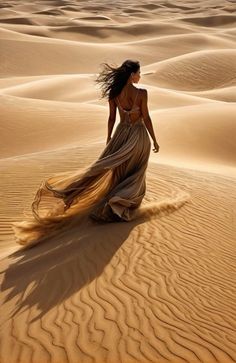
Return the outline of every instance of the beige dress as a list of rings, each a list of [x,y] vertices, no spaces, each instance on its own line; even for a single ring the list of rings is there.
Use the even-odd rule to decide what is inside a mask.
[[[135,209],[139,207],[145,194],[146,188],[146,170],[151,148],[151,142],[145,125],[141,115],[135,121],[131,121],[130,114],[136,112],[139,107],[135,104],[139,90],[137,91],[133,107],[129,111],[122,108],[118,98],[116,100],[121,113],[120,120],[113,135],[98,159],[86,168],[71,172],[59,173],[43,181],[36,193],[32,206],[32,212],[35,220],[29,222],[25,221],[13,223],[13,228],[19,244],[28,244],[34,239],[39,238],[48,233],[59,229],[73,219],[86,215],[93,221],[100,222],[127,221],[131,220]]]
[[[105,162],[109,164],[109,168],[112,168],[113,172],[110,192],[105,195],[91,213],[90,216],[95,219],[102,219],[106,221],[120,220],[129,221],[133,210],[138,207],[141,203],[146,191],[146,170],[151,148],[151,143],[145,125],[141,116],[132,123],[130,119],[130,114],[137,111],[138,106],[135,107],[135,102],[137,98],[138,89],[132,109],[129,111],[125,110],[121,107],[118,97],[117,100],[118,106],[123,114],[112,138],[99,158],[101,165]]]

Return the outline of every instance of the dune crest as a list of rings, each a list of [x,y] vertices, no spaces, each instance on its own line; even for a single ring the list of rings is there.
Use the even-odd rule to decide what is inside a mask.
[[[196,91],[206,90],[218,88],[234,86],[236,82],[235,74],[236,70],[236,50],[231,50],[224,49],[222,50],[207,50],[190,53],[157,63],[156,65],[149,66],[148,69],[152,69],[152,73],[149,77],[156,81],[159,86],[181,90]]]

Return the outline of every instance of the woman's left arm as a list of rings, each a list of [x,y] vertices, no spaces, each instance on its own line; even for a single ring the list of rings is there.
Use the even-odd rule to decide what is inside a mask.
[[[109,102],[109,112],[108,123],[108,127],[107,144],[110,141],[113,128],[115,123],[116,117],[116,112],[117,106],[114,100],[115,99],[110,99]]]

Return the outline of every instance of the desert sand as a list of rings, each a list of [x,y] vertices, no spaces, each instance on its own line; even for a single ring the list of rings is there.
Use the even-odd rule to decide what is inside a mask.
[[[1,297],[0,302],[0,363],[7,363],[137,363],[234,363],[236,359],[236,131],[236,6],[235,0],[174,0],[92,1],[60,0],[16,1],[6,0],[0,4],[0,169],[1,173],[0,244]],[[151,153],[147,174],[147,190],[143,203],[143,217],[129,223],[111,223],[103,225],[79,225],[25,251],[15,240],[10,223],[23,220],[30,212],[31,202],[41,181],[54,173],[73,170],[91,164],[104,150],[107,131],[108,106],[106,100],[100,98],[100,90],[93,84],[101,62],[108,62],[118,65],[126,59],[140,60],[141,66],[141,79],[137,87],[148,89],[150,114],[160,147],[159,153]],[[189,195],[188,201],[179,207],[182,195]]]

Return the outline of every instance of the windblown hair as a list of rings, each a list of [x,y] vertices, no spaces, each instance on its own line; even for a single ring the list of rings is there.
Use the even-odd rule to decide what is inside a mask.
[[[113,99],[114,97],[118,96],[127,82],[132,72],[136,73],[140,69],[140,65],[139,61],[128,60],[126,60],[118,67],[110,65],[107,63],[101,63],[103,66],[103,70],[99,74],[95,80],[95,82],[99,84],[102,93],[101,98],[105,97],[109,99]]]

